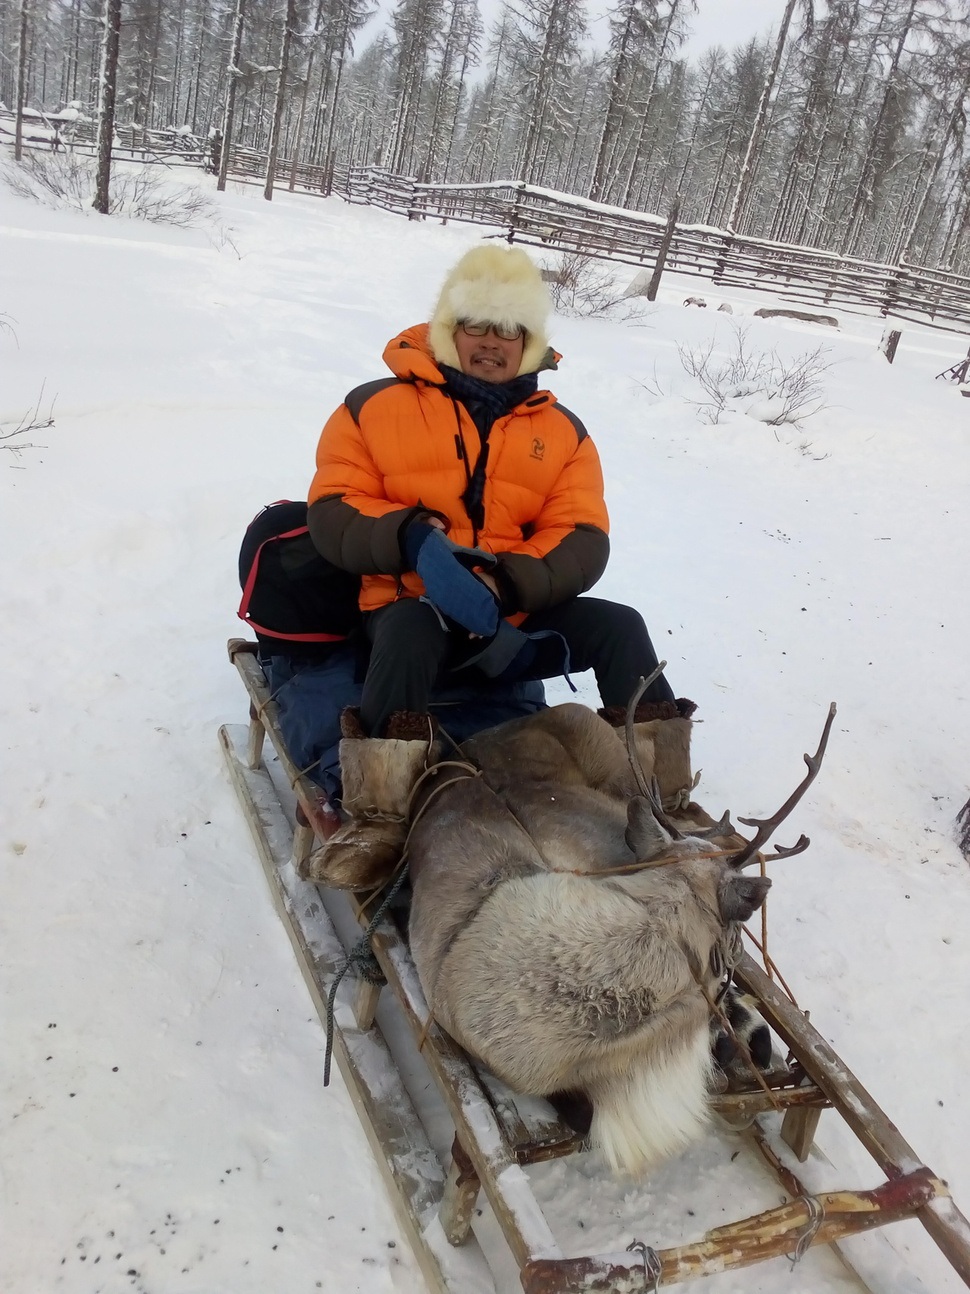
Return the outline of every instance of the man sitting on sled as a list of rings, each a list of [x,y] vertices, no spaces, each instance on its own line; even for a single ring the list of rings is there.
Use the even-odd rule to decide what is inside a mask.
[[[605,717],[619,727],[638,681],[656,669],[657,657],[641,616],[632,607],[583,596],[603,574],[609,554],[608,521],[598,454],[582,423],[539,384],[538,372],[557,366],[546,332],[551,303],[537,268],[523,251],[489,243],[468,251],[447,275],[430,322],[409,328],[388,343],[383,357],[393,376],[354,389],[323,428],[309,498],[308,525],[318,551],[337,566],[362,576],[360,603],[370,652],[360,705],[342,716],[340,755],[344,808],[351,816],[314,857],[315,879],[338,888],[372,888],[391,875],[403,847],[409,796],[425,764],[433,724],[428,715],[432,690],[446,680],[518,681],[594,669]],[[679,798],[690,783],[688,744],[692,702],[677,699],[661,674],[639,704],[635,721],[662,724],[673,759],[658,760],[657,773],[665,799]]]

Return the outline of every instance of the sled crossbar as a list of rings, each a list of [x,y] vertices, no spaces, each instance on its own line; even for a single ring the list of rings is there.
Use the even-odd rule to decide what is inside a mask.
[[[733,1127],[750,1127],[756,1144],[792,1199],[788,1203],[710,1231],[699,1241],[633,1256],[627,1252],[564,1258],[529,1185],[524,1166],[581,1150],[584,1139],[543,1102],[520,1102],[497,1078],[478,1073],[467,1056],[429,1017],[428,1008],[405,940],[393,920],[385,917],[372,936],[372,949],[455,1127],[455,1137],[446,1169],[433,1149],[375,1018],[379,989],[342,983],[337,995],[334,1056],[375,1155],[401,1224],[432,1294],[456,1294],[470,1282],[460,1269],[462,1246],[474,1247],[472,1223],[480,1190],[484,1192],[516,1263],[525,1294],[638,1294],[717,1272],[744,1267],[910,1218],[918,1219],[966,1285],[970,1288],[970,1225],[949,1196],[948,1188],[921,1161],[833,1050],[751,958],[744,957],[736,977],[791,1052],[790,1063],[766,1077],[770,1095],[759,1087],[716,1094],[711,1105]],[[321,890],[299,875],[315,843],[328,838],[340,820],[323,791],[294,766],[254,643],[233,638],[228,650],[250,696],[250,725],[221,727],[220,742],[273,894],[319,1014],[325,1019],[328,993],[346,954]],[[756,1116],[771,1108],[785,1109],[781,1135],[798,1159],[806,1159],[821,1110],[834,1107],[888,1179],[873,1190],[808,1193],[768,1144]],[[296,800],[292,814],[261,755],[266,733]],[[357,920],[366,926],[368,911],[354,904]]]

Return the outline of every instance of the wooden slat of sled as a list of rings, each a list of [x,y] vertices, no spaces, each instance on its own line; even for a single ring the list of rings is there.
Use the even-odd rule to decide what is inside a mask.
[[[834,1050],[750,957],[745,955],[736,972],[737,981],[753,995],[769,1024],[785,1042],[892,1183],[924,1170],[920,1158]],[[949,1192],[942,1188],[913,1212],[966,1285],[970,1288],[970,1224],[949,1197]]]
[[[461,1287],[449,1284],[425,1235],[425,1229],[434,1218],[444,1190],[444,1171],[429,1142],[381,1034],[376,1026],[363,1033],[354,1026],[349,1005],[352,983],[337,996],[342,999],[340,1026],[334,1033],[334,1056],[386,1184],[398,1219],[433,1294],[456,1294]],[[329,985],[343,957],[343,948],[314,888],[298,880],[290,866],[292,832],[267,771],[246,767],[247,729],[236,725],[221,727],[219,735],[232,780],[246,814],[276,907],[284,923],[317,1010],[324,1019]]]
[[[945,1194],[945,1188],[925,1167],[871,1191],[840,1191],[803,1197],[757,1215],[711,1230],[702,1242],[656,1251],[658,1284],[646,1269],[646,1263],[630,1257],[627,1253],[565,1259],[558,1262],[536,1261],[521,1273],[525,1294],[620,1294],[638,1294],[696,1278],[745,1267],[819,1244],[831,1244],[857,1233],[909,1218]]]

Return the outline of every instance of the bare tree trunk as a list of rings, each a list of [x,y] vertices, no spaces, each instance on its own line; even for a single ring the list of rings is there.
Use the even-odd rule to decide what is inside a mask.
[[[303,153],[303,132],[312,74],[316,51],[312,49],[309,53],[305,70],[305,77],[300,102],[292,150],[292,157],[288,183],[288,188],[291,193],[295,190],[299,160],[305,160]]]
[[[117,73],[121,22],[121,0],[105,0],[100,105],[100,117],[98,135],[98,155],[95,196],[93,206],[101,214],[109,214],[110,192],[110,173],[115,110]]]
[[[675,20],[677,19],[680,0],[672,0],[659,48],[657,52],[647,96],[640,114],[641,118],[632,160],[622,195],[619,200],[619,205],[625,208],[629,208],[634,188],[638,178],[638,173],[644,158],[645,147],[651,114],[668,47],[672,37]]]
[[[935,132],[933,137],[937,142],[935,160],[924,186],[908,228],[902,237],[902,247],[899,253],[899,260],[907,262],[921,221],[935,183],[942,167],[945,155],[951,139],[958,131],[963,120],[967,96],[970,91],[970,72],[964,79],[960,89],[955,98],[954,106],[948,118],[946,127],[941,136]]]
[[[16,161],[20,161],[22,157],[23,129],[23,110],[25,106],[26,90],[27,46],[29,0],[21,0],[17,87],[16,98],[15,149],[14,156]]]
[[[442,170],[442,177],[444,182],[448,182],[462,101],[465,80],[470,60],[469,48],[466,43],[463,54],[460,74],[458,80],[453,113],[451,115],[450,128],[445,159]]]
[[[335,164],[335,139],[337,112],[341,84],[350,42],[349,17],[342,32],[341,46],[333,79],[332,91],[328,111],[328,126],[324,158],[325,171],[322,191],[327,197],[332,193]]]
[[[747,146],[726,227],[729,232],[734,232],[737,224],[742,217],[750,194],[755,162],[760,144],[771,96],[797,0],[787,0],[772,63],[765,81]]]
[[[70,88],[65,94],[65,98],[70,101],[78,100],[78,81],[80,61],[81,37],[81,0],[74,0],[73,7],[73,22],[71,40],[72,46],[70,68]]]
[[[244,22],[245,0],[237,0],[236,12],[234,21],[229,65],[217,186],[218,191],[225,191],[230,149],[233,135],[237,85],[239,74],[238,62],[240,57]]]
[[[880,139],[883,124],[898,81],[899,67],[906,41],[911,30],[917,6],[917,0],[912,0],[894,49],[891,65],[885,80],[885,89],[875,123],[870,133],[866,153],[861,167],[852,205],[848,218],[848,229],[844,252],[848,255],[854,254],[857,250],[866,211],[870,204],[870,184],[877,147]]]
[[[287,0],[283,37],[281,47],[279,73],[273,119],[269,145],[269,155],[264,192],[264,199],[271,201],[278,157],[283,110],[285,98],[290,46],[296,21],[296,7],[295,0]]]
[[[615,138],[619,131],[624,108],[623,95],[627,83],[629,54],[635,13],[631,7],[628,11],[611,71],[607,107],[598,144],[588,196],[593,201],[605,201],[607,167],[613,150]]]
[[[182,78],[182,66],[186,19],[186,2],[182,0],[176,26],[175,36],[174,63],[169,89],[169,99],[168,114],[171,125],[177,127],[181,124],[179,117],[179,95]]]
[[[206,41],[206,30],[205,26],[206,14],[205,6],[200,3],[198,12],[199,24],[193,80],[187,99],[186,114],[190,119],[192,134],[198,134],[198,126],[200,91]],[[188,107],[191,102],[191,113]]]

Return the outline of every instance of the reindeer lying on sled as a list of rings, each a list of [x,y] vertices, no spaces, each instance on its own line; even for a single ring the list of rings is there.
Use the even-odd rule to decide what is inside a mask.
[[[653,761],[649,739],[628,722],[626,744],[618,731],[588,708],[570,702],[483,732],[461,746],[462,760],[432,764],[421,787],[408,846],[413,894],[410,922],[411,952],[433,1016],[465,1049],[522,1095],[583,1092],[593,1104],[591,1139],[616,1173],[639,1175],[696,1139],[707,1122],[712,1069],[710,1022],[726,971],[737,957],[738,928],[764,901],[771,880],[742,872],[817,773],[834,715],[833,705],[807,778],[778,814],[765,822],[741,819],[760,828],[751,843],[738,836],[729,820],[683,834],[663,812],[648,779]],[[806,838],[773,856],[784,857],[808,847]]]

